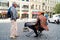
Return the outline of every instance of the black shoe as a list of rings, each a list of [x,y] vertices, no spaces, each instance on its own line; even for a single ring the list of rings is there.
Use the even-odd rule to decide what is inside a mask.
[[[38,35],[37,35],[33,37],[38,37]]]

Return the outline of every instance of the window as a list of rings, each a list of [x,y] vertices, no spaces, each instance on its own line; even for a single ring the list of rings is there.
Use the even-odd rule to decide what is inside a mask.
[[[46,1],[48,0],[44,0]]]
[[[0,6],[9,7],[8,3],[9,5],[8,1],[7,3],[3,2],[2,2],[0,2]]]
[[[25,0],[21,0],[23,1]]]
[[[22,14],[22,18],[28,18],[30,16],[27,14]]]
[[[34,5],[35,4],[31,5],[31,9],[34,9]]]
[[[23,5],[22,9],[23,8],[29,8],[29,6],[27,5]]]
[[[47,10],[47,6],[45,6],[45,10]]]
[[[41,7],[44,8],[44,6]]]
[[[42,5],[45,5],[45,3],[42,3]]]
[[[37,14],[32,14],[32,18],[37,18]]]
[[[1,6],[8,7],[9,6],[8,3],[1,2]]]
[[[59,17],[60,19],[60,15],[58,15]]]
[[[8,6],[7,3],[0,2],[0,6],[5,6],[3,7]]]
[[[30,0],[25,0],[28,1]]]
[[[21,8],[19,7],[21,6],[17,5],[18,8]]]
[[[39,4],[39,10],[41,6]]]
[[[37,10],[37,6],[36,4],[36,8]]]
[[[45,11],[44,6],[42,6],[42,10]]]
[[[0,5],[1,7],[1,3],[0,1]]]

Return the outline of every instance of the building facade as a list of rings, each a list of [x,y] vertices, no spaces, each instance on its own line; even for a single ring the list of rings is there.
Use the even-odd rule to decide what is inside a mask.
[[[2,0],[1,2],[0,0],[0,18],[7,18],[7,16],[6,15],[8,10],[11,5],[12,7],[12,2],[14,1],[9,0],[11,1],[6,0]],[[19,11],[21,10],[19,9],[20,7],[18,4],[17,9]],[[17,1],[17,3],[18,3],[18,2]]]
[[[20,16],[20,18],[28,18],[31,19],[31,18],[36,18],[37,17],[37,15],[39,12],[47,12],[47,13],[50,13],[50,14],[53,13],[54,6],[59,2],[57,0],[10,0],[6,2],[6,4],[5,3],[4,4],[0,4],[1,5],[3,6],[3,5],[6,5],[3,8],[1,8],[1,6],[0,6],[0,12],[5,11],[5,10],[7,11],[6,9],[8,9],[12,4],[15,1],[18,4],[18,7],[17,7],[18,12]],[[0,2],[1,3],[1,2]],[[5,7],[6,6],[6,7]],[[1,10],[2,9],[2,10]]]
[[[0,1],[0,18],[3,18],[7,16],[5,15],[9,7],[9,5],[8,1]]]
[[[30,1],[28,0],[20,0],[20,18],[30,18]]]

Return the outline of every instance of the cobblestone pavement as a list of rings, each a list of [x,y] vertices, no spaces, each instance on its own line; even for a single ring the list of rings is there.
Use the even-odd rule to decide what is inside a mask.
[[[42,35],[40,36],[39,34],[39,37],[35,38],[33,33],[30,37],[25,36],[30,34],[28,33],[30,32],[23,32],[23,26],[24,28],[23,24],[24,26],[24,22],[20,22],[19,24],[18,22],[18,29],[19,37],[18,37],[15,39],[10,39],[10,36],[9,38],[10,31],[11,23],[0,23],[0,40],[60,40],[60,24],[49,23],[48,25],[49,27],[49,31],[43,31]]]

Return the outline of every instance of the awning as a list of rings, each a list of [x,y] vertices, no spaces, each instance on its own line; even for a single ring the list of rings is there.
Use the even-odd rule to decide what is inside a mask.
[[[28,14],[28,12],[24,12],[21,14]]]
[[[45,12],[32,12],[32,14],[38,14],[43,13]]]
[[[38,14],[40,12],[32,12],[32,14]]]
[[[7,12],[1,12],[1,14],[7,14]]]

